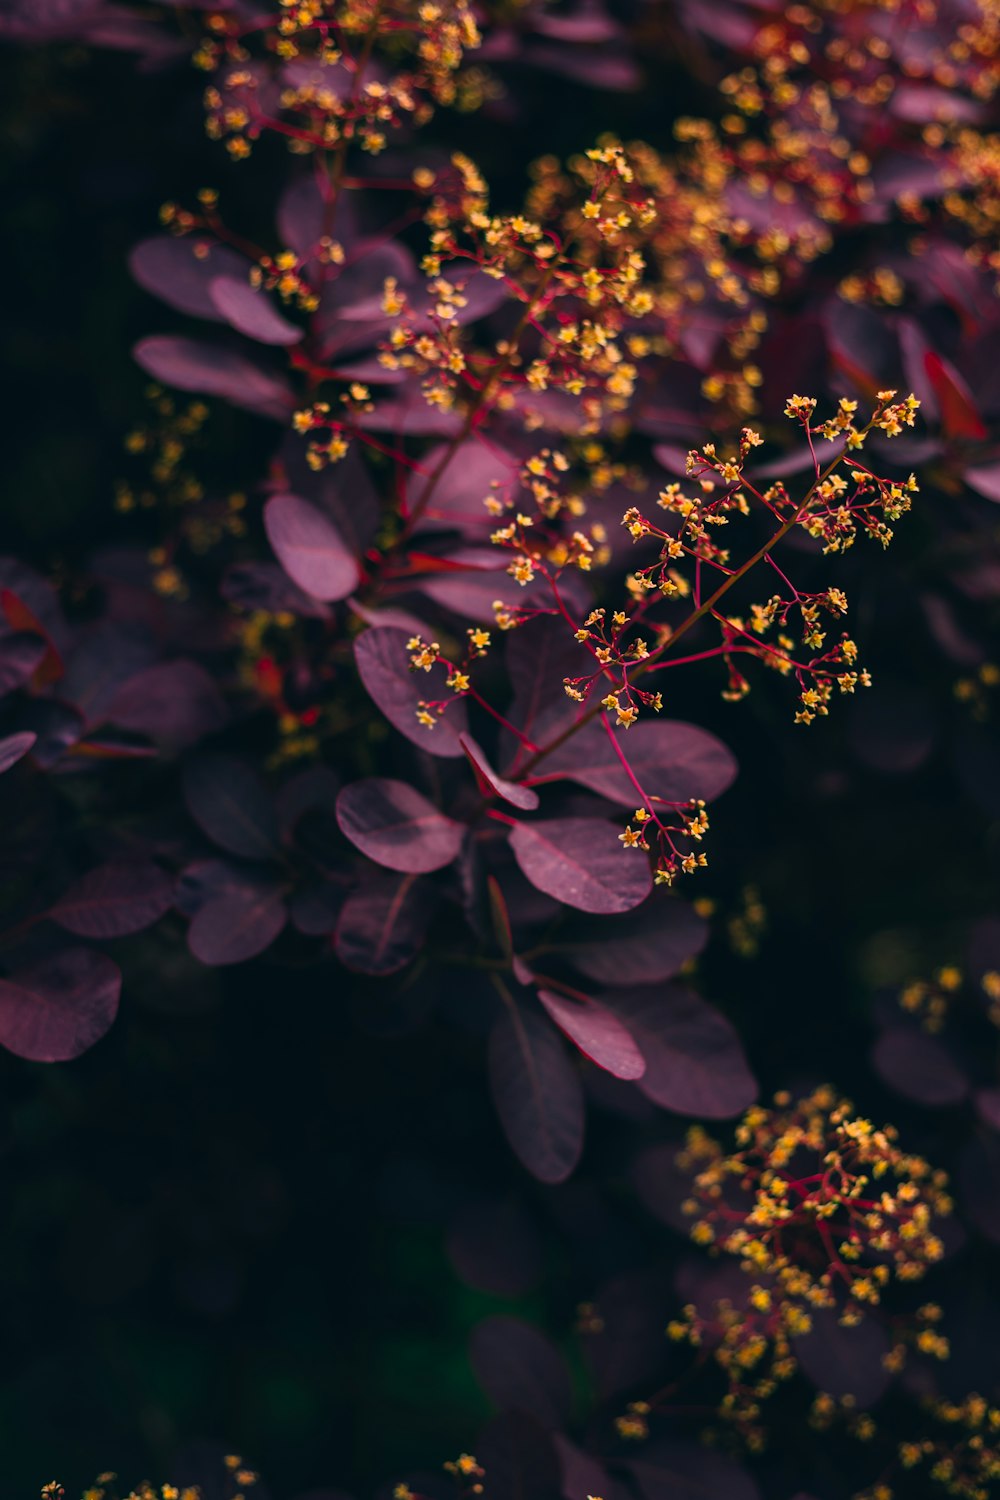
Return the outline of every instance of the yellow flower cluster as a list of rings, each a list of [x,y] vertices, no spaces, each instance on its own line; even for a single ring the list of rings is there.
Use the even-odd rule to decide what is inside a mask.
[[[730,1377],[729,1413],[744,1421],[753,1417],[752,1407],[796,1369],[792,1339],[809,1331],[816,1310],[835,1311],[841,1325],[853,1326],[880,1303],[891,1283],[918,1281],[944,1254],[936,1223],[952,1211],[946,1176],[898,1147],[896,1131],[856,1116],[849,1102],[823,1086],[799,1101],[777,1094],[772,1108],[752,1107],[735,1130],[735,1151],[728,1154],[699,1127],[692,1128],[677,1164],[692,1177],[691,1195],[684,1203],[694,1242],[736,1258],[748,1281],[742,1302],[721,1301],[709,1310],[690,1305],[668,1331],[671,1336],[710,1348],[714,1359]],[[934,1330],[937,1309],[924,1308],[912,1340],[921,1351],[943,1359],[948,1343]],[[897,1368],[906,1354],[900,1338],[886,1358]]]

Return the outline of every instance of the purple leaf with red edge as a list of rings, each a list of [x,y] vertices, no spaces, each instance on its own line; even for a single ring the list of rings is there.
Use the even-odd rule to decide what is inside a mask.
[[[566,1036],[589,1058],[600,1067],[619,1078],[631,1080],[640,1078],[646,1070],[645,1061],[635,1041],[621,1020],[597,1002],[586,997],[574,1000],[545,989],[539,989],[538,997],[549,1016]]]
[[[500,1411],[519,1411],[530,1414],[548,1428],[561,1428],[568,1420],[572,1410],[572,1388],[568,1369],[559,1350],[538,1330],[517,1317],[491,1316],[476,1324],[470,1339],[470,1359],[477,1381]]]
[[[90,871],[65,891],[48,913],[51,920],[78,936],[99,939],[111,939],[141,931],[157,922],[173,904],[174,882],[170,875],[152,862],[105,863]]]
[[[429,873],[451,863],[459,853],[466,830],[464,826],[445,816],[408,783],[384,778],[369,778],[350,784],[341,791],[337,800],[336,816],[341,832],[359,849],[378,864],[403,873]]]
[[[634,911],[596,926],[575,921],[546,951],[555,951],[564,957],[581,973],[602,984],[613,985],[661,983],[677,974],[684,964],[703,950],[708,934],[708,925],[686,902],[659,892]]]
[[[221,848],[245,858],[266,861],[274,857],[278,851],[278,824],[272,800],[256,773],[235,757],[223,754],[206,754],[193,759],[185,768],[183,782],[185,800],[189,811],[204,833]]]
[[[857,1407],[864,1409],[874,1404],[885,1391],[892,1377],[881,1361],[890,1348],[885,1330],[873,1317],[867,1317],[854,1327],[842,1327],[835,1309],[821,1309],[811,1311],[812,1328],[810,1332],[793,1339],[793,1350],[803,1372],[818,1388],[838,1400],[850,1395]]]
[[[341,911],[334,938],[335,952],[346,967],[357,972],[375,976],[388,975],[404,967],[420,952],[434,907],[434,897],[431,888],[416,875],[382,876],[364,883],[349,895]]]
[[[714,800],[732,784],[737,772],[737,762],[726,746],[712,734],[692,724],[643,718],[627,731],[612,730],[617,744],[646,795],[679,804],[695,799]],[[567,778],[621,805],[636,806],[638,792],[624,769],[602,721],[598,718],[582,728],[543,761],[532,779],[534,783]]]
[[[355,658],[362,683],[377,706],[395,728],[429,754],[444,758],[462,757],[463,752],[459,737],[467,731],[466,707],[445,685],[446,669],[438,664],[429,671],[411,671],[406,632],[390,627],[366,630],[355,642]],[[416,718],[420,700],[452,700],[443,716],[437,719],[433,729],[426,728]]]
[[[579,1077],[567,1057],[563,1044],[542,1015],[519,1008],[505,1011],[494,1025],[489,1044],[489,1072],[493,1098],[507,1138],[521,1161],[534,1176],[545,1183],[561,1183],[571,1174],[582,1152],[584,1129],[584,1099]]]
[[[229,720],[229,711],[213,677],[195,661],[180,659],[149,667],[128,678],[115,692],[107,708],[105,718],[118,726],[146,735],[171,749],[183,750],[225,727]]]
[[[77,1058],[107,1033],[117,1014],[122,978],[116,965],[104,955],[85,948],[71,948],[0,981],[0,1043],[16,1055],[33,1061],[56,1062]]]
[[[23,731],[0,738],[0,774],[9,770],[25,756],[36,743],[37,735],[30,731]]]
[[[969,1080],[941,1042],[923,1032],[900,1026],[885,1030],[872,1047],[872,1064],[885,1083],[904,1097],[930,1107],[943,1107],[960,1103],[969,1091]]]
[[[133,354],[140,367],[155,379],[169,386],[204,395],[219,397],[256,414],[283,421],[289,417],[295,403],[291,388],[284,378],[263,368],[248,357],[222,346],[177,336],[164,335],[144,338],[135,346]]]
[[[622,1018],[640,1047],[648,1067],[638,1086],[651,1101],[678,1114],[723,1120],[741,1113],[757,1096],[757,1084],[749,1069],[738,1036],[728,1020],[685,986],[670,985],[652,990],[635,989],[604,996],[605,1003]]]
[[[307,501],[292,494],[273,496],[264,507],[265,528],[274,552],[292,581],[314,598],[327,602],[344,599],[356,588],[360,580],[360,569],[335,526],[321,511]]]
[[[205,965],[223,966],[246,961],[265,951],[281,933],[287,920],[287,911],[281,889],[277,885],[248,879],[244,885],[229,884],[224,894],[207,900],[195,914],[188,928],[187,941],[191,953]]]
[[[625,849],[614,826],[599,819],[563,818],[517,824],[511,831],[510,846],[523,873],[538,889],[568,905],[595,914],[623,913],[639,905],[651,891],[652,879],[646,854]]]
[[[134,278],[144,289],[179,311],[214,321],[223,321],[226,315],[218,309],[211,291],[213,280],[222,276],[246,280],[251,264],[248,258],[204,236],[173,237],[164,235],[147,239],[136,245],[129,257],[129,267]]]
[[[303,337],[303,331],[280,314],[265,293],[251,285],[245,277],[219,276],[210,283],[211,301],[223,319],[238,331],[250,338],[267,345],[286,346],[299,342]]]
[[[932,350],[924,354],[924,368],[936,396],[943,430],[946,436],[979,439],[987,438],[988,433],[966,383],[955,367]]]
[[[524,811],[534,811],[539,805],[539,795],[529,788],[502,778],[491,766],[483,750],[470,735],[464,734],[460,736],[461,746],[475,773],[478,786],[484,797],[494,793],[510,804]]]

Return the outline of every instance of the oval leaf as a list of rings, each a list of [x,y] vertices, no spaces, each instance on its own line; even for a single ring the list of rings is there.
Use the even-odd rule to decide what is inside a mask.
[[[371,778],[353,783],[342,790],[337,800],[336,817],[341,831],[355,846],[378,864],[400,872],[420,874],[439,869],[452,862],[459,853],[465,832],[464,826],[445,816],[409,784],[385,778]]]
[[[179,311],[218,322],[226,315],[219,312],[211,292],[212,281],[220,276],[245,277],[251,267],[247,258],[202,236],[187,236],[180,238],[165,235],[148,238],[135,246],[127,261],[134,279],[145,289]]]
[[[149,667],[128,678],[116,691],[107,708],[106,717],[117,725],[145,735],[175,750],[186,749],[208,735],[218,732],[228,722],[229,714],[216,682],[204,668],[194,661],[180,659]]]
[[[473,1330],[470,1340],[470,1360],[478,1383],[500,1411],[520,1411],[529,1414],[549,1428],[561,1428],[569,1419],[572,1409],[572,1390],[569,1371],[559,1351],[540,1331],[518,1318],[505,1316],[493,1316],[482,1320]]]
[[[208,837],[221,848],[250,859],[267,860],[274,857],[278,848],[278,828],[275,810],[266,790],[255,772],[234,757],[222,754],[201,755],[185,767],[183,782],[185,800],[191,815]]]
[[[140,367],[157,380],[177,388],[229,400],[232,404],[279,421],[286,421],[294,406],[292,391],[283,378],[263,369],[246,356],[222,346],[182,337],[165,335],[145,338],[134,347],[134,356]]]
[[[500,1119],[511,1146],[527,1169],[543,1182],[558,1183],[570,1176],[582,1152],[584,1128],[584,1099],[579,1077],[570,1063],[559,1038],[540,1015],[520,1009],[501,1015],[490,1036],[489,1067],[492,1093]]]
[[[427,884],[414,875],[399,875],[366,882],[348,897],[341,911],[334,938],[337,955],[346,967],[357,972],[378,976],[390,974],[402,968],[416,957],[422,947],[433,908],[433,894]]]
[[[641,851],[625,850],[614,827],[599,819],[565,818],[518,824],[511,831],[510,844],[521,870],[536,888],[564,903],[584,911],[603,914],[622,913],[640,905],[653,886],[648,861]]]
[[[872,1049],[872,1062],[879,1075],[888,1086],[904,1097],[930,1107],[943,1107],[960,1103],[969,1091],[969,1080],[940,1041],[921,1032],[902,1027],[891,1027],[882,1033]]]
[[[16,1055],[33,1061],[54,1062],[70,1060],[87,1051],[109,1030],[117,1014],[122,978],[116,965],[104,955],[85,948],[72,948],[0,982],[0,1043]]]
[[[737,773],[737,762],[726,746],[709,732],[686,722],[642,719],[627,731],[612,730],[632,772],[648,796],[679,803],[697,799],[713,801],[731,785]],[[534,783],[565,777],[623,806],[636,806],[636,792],[600,719],[593,720],[544,760]]]
[[[872,1316],[866,1317],[855,1327],[841,1327],[837,1312],[831,1309],[811,1312],[812,1326],[810,1332],[794,1339],[793,1348],[802,1370],[818,1389],[838,1399],[850,1396],[858,1407],[864,1409],[874,1404],[887,1388],[891,1377],[882,1362],[889,1346],[885,1330]]]
[[[197,911],[188,928],[188,945],[192,954],[207,966],[223,966],[245,961],[265,951],[281,933],[287,918],[287,911],[279,888],[249,881],[244,887],[231,888],[225,895],[206,901]]]
[[[690,905],[661,891],[656,893],[638,909],[595,926],[577,919],[552,947],[566,958],[581,974],[606,985],[643,984],[661,983],[677,974],[685,963],[704,949],[708,933],[707,924]]]
[[[153,863],[108,863],[90,871],[67,890],[49,912],[50,918],[67,930],[79,936],[100,939],[112,939],[140,931],[159,921],[173,902],[174,882],[167,873]]]
[[[360,578],[359,567],[333,523],[320,511],[307,501],[292,495],[278,495],[271,498],[264,507],[264,521],[269,541],[284,570],[296,585],[314,598],[327,602],[345,598],[356,588]]]
[[[419,701],[449,699],[453,696],[446,684],[446,670],[437,664],[429,672],[409,670],[408,633],[393,627],[366,630],[355,642],[355,659],[364,687],[390,723],[412,742],[433,756],[455,758],[463,755],[460,737],[467,729],[466,707],[463,701],[450,702],[445,714],[437,719],[432,729],[425,728],[417,719]]]
[[[717,1119],[730,1118],[740,1113],[754,1101],[758,1091],[735,1030],[721,1014],[688,989],[673,985],[653,990],[636,989],[604,997],[606,1002],[624,1021],[642,1051],[647,1067],[638,1087],[655,1104],[683,1115]]]
[[[585,1055],[602,1068],[617,1077],[630,1080],[640,1078],[646,1070],[646,1063],[636,1043],[622,1021],[610,1011],[588,997],[577,1001],[540,988],[538,998],[553,1021]]]
[[[240,332],[257,341],[268,345],[285,346],[299,342],[303,336],[302,330],[283,317],[265,294],[253,286],[244,277],[220,276],[210,282],[210,300],[225,321]]]

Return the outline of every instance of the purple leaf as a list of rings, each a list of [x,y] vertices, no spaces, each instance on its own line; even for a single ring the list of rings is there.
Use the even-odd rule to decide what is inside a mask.
[[[497,1417],[480,1436],[476,1445],[476,1455],[486,1474],[484,1482],[485,1500],[552,1500],[558,1492],[559,1472],[552,1439],[541,1424],[524,1412],[507,1412]]]
[[[266,861],[278,853],[278,826],[273,804],[263,784],[254,771],[232,756],[221,754],[206,754],[191,761],[185,769],[183,781],[184,796],[189,811],[204,833],[220,847],[245,858]]]
[[[288,494],[271,497],[264,509],[265,526],[271,546],[291,580],[312,597],[326,602],[343,599],[357,587],[360,577],[358,565],[333,523],[318,509],[305,500]]]
[[[149,667],[130,677],[118,688],[107,707],[106,718],[118,726],[143,734],[173,749],[185,749],[226,726],[230,715],[215,681],[203,667],[190,660],[180,659]]]
[[[42,664],[47,652],[46,642],[41,636],[25,631],[0,633],[0,697],[20,688],[29,682],[36,669]]]
[[[679,1114],[714,1119],[728,1119],[742,1112],[756,1098],[757,1088],[735,1030],[720,1013],[686,987],[670,985],[654,990],[635,989],[606,996],[604,1001],[622,1018],[641,1049],[648,1067],[638,1086],[653,1103]]]
[[[940,1041],[919,1031],[900,1026],[886,1029],[872,1048],[872,1065],[886,1084],[904,1097],[930,1107],[941,1107],[958,1104],[966,1097],[969,1087],[968,1079]]]
[[[547,1013],[564,1034],[589,1058],[599,1066],[620,1079],[639,1079],[645,1071],[645,1061],[634,1040],[620,1019],[597,1002],[588,998],[577,1001],[540,988],[537,994]]]
[[[475,773],[480,790],[484,796],[494,793],[510,804],[524,811],[534,811],[539,805],[539,795],[529,788],[504,779],[493,769],[481,747],[470,735],[464,734],[460,736],[461,746]]]
[[[346,967],[357,972],[377,976],[390,974],[404,967],[420,952],[434,907],[433,894],[428,886],[415,875],[397,875],[368,881],[349,895],[341,911],[334,938],[335,952]]]
[[[512,830],[509,842],[523,874],[540,890],[566,904],[588,912],[603,914],[622,913],[640,905],[653,887],[648,861],[643,852],[625,849],[614,826],[598,819],[567,818],[518,823]]]
[[[383,778],[370,778],[353,783],[342,790],[337,801],[337,821],[342,832],[355,846],[378,864],[403,873],[427,873],[451,863],[459,853],[466,830],[464,826],[445,816],[408,783]]]
[[[285,612],[305,618],[328,619],[332,613],[325,605],[296,586],[278,563],[271,561],[236,563],[227,569],[220,586],[220,593],[227,601],[243,609],[274,614]]]
[[[490,1040],[489,1067],[492,1093],[503,1128],[516,1154],[532,1174],[546,1183],[562,1182],[571,1174],[582,1152],[584,1127],[584,1099],[579,1077],[567,1058],[563,1045],[548,1023],[537,1013],[519,1009],[505,1012],[495,1024]]]
[[[966,469],[964,476],[966,483],[980,495],[992,501],[1000,502],[1000,461],[987,465]]]
[[[433,756],[455,758],[463,755],[460,736],[467,731],[466,707],[463,701],[453,701],[431,730],[424,727],[416,718],[420,700],[435,701],[454,698],[445,683],[446,669],[437,664],[430,672],[408,670],[410,665],[406,631],[385,627],[365,631],[355,642],[355,659],[364,687],[390,723],[410,740]]]
[[[874,1404],[885,1391],[892,1377],[881,1362],[889,1347],[887,1336],[881,1324],[869,1315],[854,1327],[842,1327],[837,1311],[824,1309],[811,1311],[812,1330],[793,1340],[793,1349],[802,1370],[818,1389],[838,1399],[850,1395],[859,1408],[864,1409]]]
[[[589,673],[593,668],[593,659],[566,629],[563,621],[546,616],[529,622],[512,633],[508,638],[505,656],[507,671],[514,689],[514,696],[508,716],[530,741],[540,745],[573,722],[579,716],[580,707],[568,699],[564,691],[564,678]]]
[[[572,1390],[568,1368],[556,1347],[537,1329],[515,1317],[494,1316],[482,1320],[473,1330],[470,1341],[470,1360],[477,1380],[492,1402],[502,1411],[520,1411],[532,1416],[548,1428],[559,1428],[567,1422],[572,1410]]]
[[[542,1252],[539,1238],[529,1217],[517,1202],[486,1200],[464,1204],[449,1226],[446,1241],[447,1255],[457,1273],[466,1284],[476,1290],[499,1296],[520,1297],[537,1285],[542,1272]]]
[[[990,1087],[975,1090],[974,1101],[977,1112],[982,1122],[994,1130],[1000,1131],[1000,1088]]]
[[[249,880],[242,886],[232,887],[223,895],[207,900],[197,911],[188,928],[187,941],[191,953],[205,965],[224,966],[248,960],[265,951],[281,933],[287,920],[287,912],[280,888],[274,885]]]
[[[0,774],[9,770],[29,752],[36,743],[37,735],[30,731],[24,731],[6,736],[0,740]]]
[[[0,1043],[20,1057],[41,1062],[67,1061],[79,1056],[95,1044],[109,1029],[117,1014],[122,978],[116,965],[104,955],[85,948],[72,948],[0,981]]]
[[[685,802],[695,799],[714,800],[732,784],[738,767],[729,749],[711,733],[691,724],[643,718],[627,731],[613,731],[621,750],[646,794],[670,802]],[[625,772],[601,720],[596,718],[545,759],[533,781],[540,782],[565,777],[621,805],[635,806],[637,797],[636,789]]]
[[[431,500],[421,515],[417,528],[420,532],[450,530],[468,531],[485,538],[497,523],[483,504],[487,498],[510,499],[520,491],[519,460],[513,455],[473,438],[459,445],[434,484]],[[417,502],[449,451],[449,445],[443,444],[430,449],[421,461],[421,474],[413,473],[407,479],[406,498],[409,508]]]
[[[562,954],[581,974],[606,985],[656,984],[673,977],[687,961],[701,952],[707,939],[707,923],[684,901],[671,897],[660,899],[655,895],[635,911],[599,924],[574,923],[560,940],[549,947]]]
[[[145,338],[134,347],[134,356],[141,368],[155,379],[176,388],[225,399],[235,405],[260,415],[285,422],[295,405],[292,390],[284,379],[262,368],[246,356],[222,346],[177,336],[162,335]]]
[[[310,170],[285,188],[278,205],[277,222],[283,244],[293,249],[301,260],[308,261],[315,256],[323,237],[330,236],[345,245],[356,239],[352,194],[342,193],[336,196],[333,205],[328,205],[322,196],[314,173]]]
[[[222,276],[246,279],[250,266],[249,260],[231,249],[203,236],[176,238],[164,235],[147,239],[136,245],[129,257],[129,267],[135,280],[145,289],[179,311],[214,321],[222,321],[226,316],[217,306],[211,292],[213,280]]]
[[[250,284],[244,276],[220,276],[210,281],[210,299],[224,320],[242,334],[266,345],[286,346],[299,342],[303,337],[303,331],[280,314],[266,294]]]
[[[166,872],[152,862],[138,863],[106,863],[90,871],[63,893],[48,914],[53,921],[78,936],[99,939],[111,939],[141,931],[157,922],[173,904],[174,882]]]
[[[601,1397],[606,1399],[641,1385],[649,1386],[663,1363],[663,1329],[672,1308],[676,1307],[676,1298],[661,1273],[646,1268],[622,1273],[600,1289],[596,1306],[599,1324],[585,1335],[584,1351]]]
[[[581,1500],[581,1497],[600,1496],[604,1500],[627,1500],[628,1492],[623,1486],[611,1477],[601,1462],[574,1444],[564,1434],[556,1432],[551,1436],[559,1459],[561,1480],[561,1495],[564,1500]]]
[[[759,1500],[759,1492],[756,1484],[736,1460],[725,1454],[692,1444],[671,1440],[662,1440],[643,1448],[643,1458],[629,1465],[644,1500]]]

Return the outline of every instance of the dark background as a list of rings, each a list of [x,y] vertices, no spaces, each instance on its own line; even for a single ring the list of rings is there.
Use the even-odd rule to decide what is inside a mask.
[[[483,1088],[482,1037],[462,1023],[462,992],[450,997],[450,1017],[400,1037],[392,1007],[376,985],[346,993],[334,969],[301,971],[274,959],[215,973],[195,965],[169,925],[119,947],[128,980],[118,1024],[88,1057],[56,1068],[0,1059],[0,1496],[26,1494],[55,1474],[72,1490],[111,1464],[125,1477],[164,1474],[186,1443],[208,1437],[246,1454],[284,1495],[324,1482],[366,1492],[392,1472],[444,1459],[471,1445],[487,1410],[464,1353],[469,1329],[489,1310],[521,1311],[570,1349],[574,1310],[612,1270],[675,1256],[679,1241],[639,1211],[625,1180],[634,1146],[677,1133],[678,1122],[657,1114],[640,1125],[595,1112],[581,1177],[565,1189],[540,1190],[513,1161]],[[849,711],[806,732],[790,728],[788,701],[765,685],[738,708],[718,703],[715,684],[685,686],[680,710],[719,731],[740,757],[742,777],[713,815],[712,868],[697,891],[718,901],[715,941],[702,967],[704,992],[735,1019],[763,1088],[829,1078],[877,1114],[887,1107],[867,1060],[873,995],[960,954],[966,924],[995,905],[996,808],[970,798],[954,756],[968,726],[952,700],[952,673],[930,652],[914,600],[934,568],[935,507],[947,503],[935,495],[901,530],[890,568],[874,550],[837,567],[857,607],[863,651],[890,692],[883,742],[910,715],[930,746],[914,772],[874,767],[868,726]],[[144,378],[130,360],[130,344],[164,315],[127,277],[127,249],[156,226],[158,205],[201,184],[221,187],[228,218],[266,237],[268,146],[259,147],[251,174],[203,139],[197,86],[186,69],[139,75],[131,59],[62,47],[0,52],[1,214],[6,266],[1,362],[7,373],[3,549],[72,578],[92,547],[122,539],[112,491],[126,466],[122,436],[142,416]],[[712,111],[713,95],[670,55],[666,37],[638,95],[601,95],[561,79],[520,76],[518,123],[461,120],[462,147],[483,164],[498,201],[515,200],[540,138],[555,153],[580,148],[606,127],[666,144],[677,114]],[[519,1299],[492,1298],[465,1288],[445,1254],[445,1224],[469,1194],[510,1190],[527,1202],[543,1239],[543,1273],[534,1291]],[[240,483],[251,436],[239,416],[216,412],[203,462],[227,483]],[[741,957],[726,935],[751,883],[769,912],[758,955]],[[890,1102],[913,1147],[939,1158],[953,1124]],[[586,1232],[599,1202],[601,1234]]]

